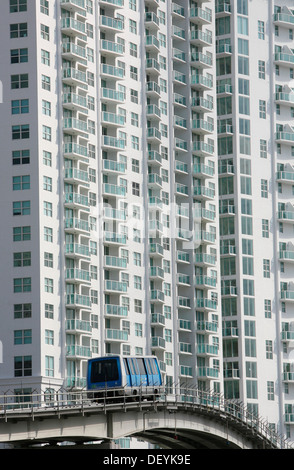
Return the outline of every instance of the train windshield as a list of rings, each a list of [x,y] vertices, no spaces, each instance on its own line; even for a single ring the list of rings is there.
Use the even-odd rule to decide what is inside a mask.
[[[91,382],[100,382],[113,381],[118,380],[119,376],[118,370],[117,361],[116,359],[107,359],[109,360],[95,361],[92,363],[91,372]]]

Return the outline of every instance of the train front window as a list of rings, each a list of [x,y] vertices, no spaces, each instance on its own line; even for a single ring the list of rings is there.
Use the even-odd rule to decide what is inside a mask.
[[[113,381],[118,380],[119,376],[118,375],[117,359],[110,359],[108,360],[98,361],[92,363],[91,374],[91,381],[94,383],[100,382]]]

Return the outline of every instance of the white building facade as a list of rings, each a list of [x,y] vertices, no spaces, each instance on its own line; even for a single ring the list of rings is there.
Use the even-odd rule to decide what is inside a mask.
[[[6,0],[1,9],[1,41],[0,64],[3,99],[1,106],[1,211],[3,223],[1,230],[2,301],[0,339],[3,345],[3,357],[0,366],[0,389],[29,394],[36,389],[55,391],[63,387],[77,389],[85,386],[87,360],[97,355],[114,354],[156,354],[166,384],[190,382],[204,389],[222,391],[222,368],[217,193],[218,195],[214,33],[215,14],[213,2],[110,0]]]
[[[219,192],[221,278],[224,370],[224,392],[227,397],[239,399],[246,403],[247,407],[267,419],[275,429],[293,439],[293,325],[293,294],[291,286],[293,279],[293,170],[292,166],[293,146],[293,33],[294,19],[292,1],[241,1],[219,1],[216,6],[216,37],[218,118]]]
[[[1,343],[0,389],[29,393],[35,389],[84,388],[88,358],[108,354],[156,354],[166,383],[190,383],[244,402],[248,408],[268,420],[276,430],[293,439],[293,280],[293,144],[294,14],[290,0],[191,1],[183,0],[5,0],[2,10],[0,34],[1,126],[0,192],[1,212],[1,281],[0,338]]]

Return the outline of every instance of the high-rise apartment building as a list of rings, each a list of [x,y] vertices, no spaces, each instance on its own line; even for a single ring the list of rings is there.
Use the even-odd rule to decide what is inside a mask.
[[[260,414],[280,432],[293,440],[293,346],[293,228],[293,174],[292,161],[294,153],[293,115],[294,57],[294,6],[292,1],[237,0],[231,1],[216,1],[216,53],[219,177],[219,199],[222,314],[223,324],[224,388],[225,396],[242,400],[250,410]]]
[[[294,6],[290,0],[199,0],[4,0],[1,11],[0,78],[4,97],[0,107],[0,172],[1,232],[0,339],[4,351],[0,369],[0,390],[30,393],[35,389],[54,391],[61,387],[79,389],[85,386],[87,360],[98,354],[156,354],[166,384],[187,382],[244,402],[248,408],[266,418],[277,431],[293,439],[293,310],[294,211],[293,207],[294,173],[291,162],[294,154],[293,120],[294,112]]]
[[[80,388],[85,386],[87,360],[95,355],[114,354],[156,354],[166,383],[192,382],[205,389],[222,391],[222,380],[219,255],[218,244],[216,123],[214,2],[154,0],[4,0],[1,10],[1,38],[0,67],[4,93],[1,109],[1,227],[1,340],[3,344],[3,361],[0,365],[1,388],[29,393],[35,389],[52,391],[64,387]]]

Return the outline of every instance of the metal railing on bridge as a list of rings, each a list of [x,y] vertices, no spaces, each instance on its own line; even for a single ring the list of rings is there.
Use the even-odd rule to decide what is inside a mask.
[[[241,431],[246,429],[246,434],[250,433],[263,440],[267,447],[278,449],[292,449],[292,446],[285,437],[275,432],[266,420],[250,411],[241,401],[225,399],[222,394],[175,384],[164,389],[159,397],[141,387],[134,396],[130,390],[118,389],[104,389],[99,396],[93,397],[93,393],[86,390],[68,389],[61,388],[57,390],[49,389],[40,392],[36,390],[25,393],[13,393],[9,390],[0,394],[0,420],[8,421],[21,416],[26,416],[32,418],[55,413],[62,414],[70,410],[83,413],[90,408],[106,413],[108,411],[119,411],[137,408],[141,409],[152,406],[156,409],[173,406],[180,410],[189,409],[200,414],[214,413],[214,419],[225,420],[232,426]]]

